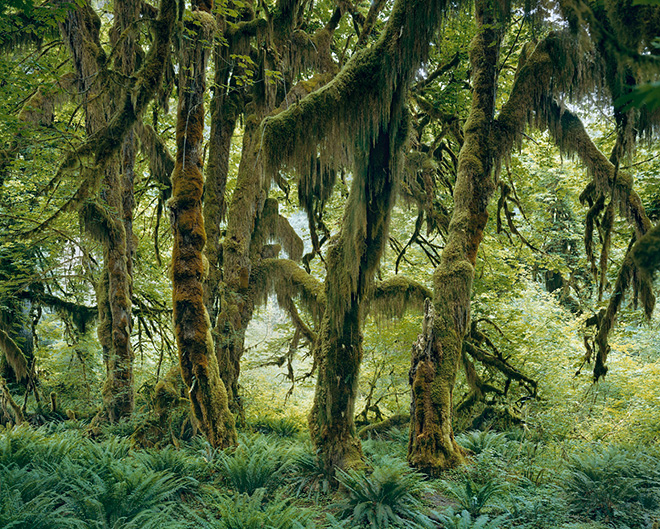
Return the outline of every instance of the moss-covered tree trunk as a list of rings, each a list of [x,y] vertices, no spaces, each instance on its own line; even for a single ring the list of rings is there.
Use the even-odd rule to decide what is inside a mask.
[[[177,122],[177,150],[176,163],[172,178],[173,191],[170,206],[174,237],[172,262],[173,298],[173,315],[182,376],[188,388],[193,414],[212,445],[218,447],[230,446],[236,442],[234,419],[228,408],[227,392],[219,374],[210,328],[210,322],[204,301],[203,281],[206,273],[203,252],[206,237],[202,213],[203,176],[202,171],[205,78],[210,42],[216,27],[210,2],[195,5],[186,29],[187,36],[182,43],[180,70],[180,91]]]
[[[215,75],[213,93],[211,101],[211,123],[206,170],[204,205],[203,213],[207,237],[205,253],[209,262],[209,272],[205,285],[205,303],[212,322],[217,320],[219,304],[219,292],[222,280],[222,251],[220,226],[226,212],[226,199],[225,194],[229,170],[231,144],[236,124],[243,110],[245,94],[236,80],[246,73],[239,66],[235,57],[250,54],[249,37],[243,33],[227,35],[225,30],[226,42],[218,43],[214,48]],[[218,20],[219,29],[227,28],[228,24],[223,13],[219,13]],[[214,339],[219,336],[214,332]],[[216,350],[219,345],[216,339]]]
[[[133,361],[134,357],[131,343],[133,270],[133,231],[135,140],[132,130],[124,139],[117,161],[109,164],[106,170],[103,184],[102,197],[111,214],[114,225],[104,242],[105,277],[101,284],[108,287],[107,298],[111,323],[111,346],[106,363],[106,379],[103,390],[104,405],[107,416],[113,423],[130,415],[134,407]],[[128,76],[135,74],[136,32],[132,25],[139,16],[141,5],[137,0],[115,0],[114,5],[115,18],[110,42],[116,47],[115,69]],[[112,114],[117,110],[111,101],[110,107]],[[112,100],[120,100],[120,91]]]
[[[413,356],[410,374],[412,390],[411,423],[408,460],[414,466],[432,475],[461,463],[463,458],[460,448],[455,441],[452,427],[453,390],[461,355],[463,340],[470,320],[470,301],[477,253],[488,217],[487,207],[495,186],[492,175],[494,153],[491,133],[493,125],[498,56],[501,36],[496,17],[497,2],[490,0],[475,0],[477,34],[471,43],[470,54],[472,69],[473,95],[470,113],[464,128],[465,140],[459,155],[457,180],[454,192],[454,208],[441,261],[434,274],[434,319],[424,324],[429,328],[426,346]]]
[[[387,240],[390,214],[394,201],[396,185],[396,153],[401,146],[406,121],[399,116],[391,122],[394,132],[381,131],[365,160],[358,160],[340,234],[329,250],[327,259],[326,298],[327,302],[315,351],[318,368],[317,382],[313,405],[309,415],[309,424],[312,441],[327,471],[355,467],[362,464],[362,453],[354,422],[359,370],[363,354],[362,345],[362,331],[364,312],[363,299],[370,288]],[[395,96],[394,105],[401,105],[399,97]]]
[[[239,165],[237,182],[229,210],[227,232],[223,244],[223,281],[220,296],[220,309],[216,323],[215,331],[217,338],[217,357],[222,379],[226,385],[232,411],[239,416],[243,416],[243,409],[239,394],[238,380],[240,373],[240,363],[244,348],[245,333],[254,309],[254,303],[250,290],[250,278],[252,270],[251,247],[252,237],[258,217],[262,211],[267,195],[264,183],[264,174],[263,163],[259,154],[259,124],[264,114],[260,112],[250,115],[246,120],[244,132],[242,156]]]
[[[100,213],[87,215],[86,222],[88,231],[102,242],[104,261],[103,270],[96,289],[99,315],[98,333],[106,367],[106,378],[103,389],[104,414],[112,423],[130,415],[134,407],[133,370],[133,353],[130,339],[132,327],[132,238],[134,141],[131,133],[125,138],[120,154],[112,157],[102,170],[100,202],[86,211]],[[85,111],[87,136],[92,137],[102,129],[117,110],[115,101],[121,100],[121,89],[114,89],[107,93],[99,77],[106,56],[99,43],[99,24],[97,15],[89,5],[84,4],[69,13],[60,27],[72,55]],[[130,28],[140,9],[140,3],[133,0],[117,0],[114,7],[116,13],[112,41],[117,46],[115,67],[126,76],[134,74],[136,53],[134,33]]]

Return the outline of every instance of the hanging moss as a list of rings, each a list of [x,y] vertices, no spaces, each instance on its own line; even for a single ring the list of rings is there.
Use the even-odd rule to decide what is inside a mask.
[[[651,276],[660,266],[660,226],[656,226],[647,232],[636,244],[632,253],[632,258],[639,269],[643,271],[646,275]]]
[[[278,241],[291,260],[295,261],[299,261],[302,257],[304,246],[303,241],[290,225],[287,219],[279,214],[278,209],[278,203],[276,199],[268,198],[264,203],[263,209],[257,220],[253,236],[251,242],[251,248],[253,252],[259,251],[267,242],[274,241]]]
[[[263,259],[253,273],[255,296],[262,304],[266,302],[268,294],[275,292],[279,296],[299,299],[303,305],[318,322],[325,309],[325,296],[323,284],[293,261],[285,259]]]
[[[64,175],[79,168],[82,182],[75,194],[55,213],[34,230],[40,230],[66,212],[78,207],[95,192],[106,167],[121,148],[124,139],[154,97],[160,85],[169,57],[172,31],[176,17],[177,6],[175,0],[161,0],[158,18],[153,21],[154,40],[141,68],[134,77],[134,84],[125,90],[116,104],[114,114],[106,121],[98,109],[88,115],[88,126],[93,134],[88,141],[66,157],[50,185],[55,185]],[[81,80],[92,80],[106,75],[106,57],[99,39],[100,20],[89,4],[83,4],[76,10],[70,11],[67,19],[60,25],[73,56],[76,69]],[[102,86],[98,83],[88,97],[101,90]],[[88,93],[89,86],[80,86],[80,93]],[[81,162],[88,162],[91,158],[91,166]]]
[[[405,311],[413,308],[421,311],[424,304],[425,299],[432,299],[434,295],[432,291],[420,283],[409,279],[401,275],[395,275],[387,280],[377,283],[373,289],[373,293],[369,302],[369,310],[375,312],[378,316],[388,319],[400,318],[404,315]]]
[[[32,378],[32,371],[25,356],[16,343],[4,330],[0,329],[0,348],[7,362],[15,374],[17,381],[28,380]]]

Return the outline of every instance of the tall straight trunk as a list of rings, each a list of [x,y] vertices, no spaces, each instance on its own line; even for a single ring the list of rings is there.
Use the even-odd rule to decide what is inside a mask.
[[[497,71],[501,34],[496,16],[497,3],[492,0],[475,0],[477,34],[471,43],[470,54],[473,76],[473,89],[471,110],[465,126],[465,140],[459,155],[457,180],[454,193],[454,208],[441,261],[434,274],[434,319],[431,311],[427,311],[426,341],[413,355],[410,375],[412,390],[411,421],[408,460],[412,465],[432,475],[463,462],[463,455],[454,438],[452,426],[453,391],[461,355],[463,340],[470,321],[470,301],[477,253],[488,217],[487,206],[495,188],[495,183],[492,176],[494,154],[492,137]]]
[[[205,77],[209,52],[208,45],[216,28],[215,20],[211,14],[211,2],[195,5],[191,19],[187,24],[188,37],[182,42],[180,73],[180,86],[176,135],[177,143],[176,163],[172,177],[173,190],[170,205],[174,238],[172,258],[173,316],[182,377],[188,387],[193,414],[210,443],[215,447],[225,447],[235,444],[236,438],[234,419],[228,408],[227,392],[219,374],[210,328],[210,322],[204,301],[203,281],[205,274],[203,251],[206,240],[202,211],[202,199],[204,184],[202,171]]]
[[[345,210],[343,227],[338,238],[329,250],[327,260],[326,296],[327,302],[315,351],[315,357],[318,364],[318,374],[313,406],[309,416],[309,424],[312,441],[327,472],[362,465],[362,453],[354,422],[359,370],[363,354],[362,343],[362,331],[364,307],[361,302],[370,287],[387,239],[391,208],[394,202],[396,183],[395,152],[402,144],[393,145],[389,131],[381,131],[369,153],[365,162],[356,164],[356,173]],[[395,130],[391,136],[396,136],[401,131]]]

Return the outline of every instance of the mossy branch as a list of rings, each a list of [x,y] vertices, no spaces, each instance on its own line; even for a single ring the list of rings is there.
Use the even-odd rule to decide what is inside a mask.
[[[0,350],[3,352],[7,362],[14,372],[18,381],[29,380],[33,378],[31,369],[25,356],[14,340],[11,338],[5,330],[0,329]]]
[[[396,275],[388,279],[375,284],[368,308],[381,318],[390,319],[401,318],[407,310],[413,309],[423,311],[424,299],[433,299],[433,294],[432,290],[418,282],[401,275]]]
[[[367,425],[361,428],[360,429],[357,434],[360,439],[368,439],[373,434],[377,435],[388,430],[396,427],[405,426],[410,420],[410,414],[395,414],[388,418],[377,423]]]
[[[325,309],[325,294],[323,284],[293,261],[288,259],[263,259],[253,271],[252,278],[253,287],[257,298],[263,304],[266,300],[268,294],[274,292],[285,297],[297,298],[318,322]]]
[[[0,376],[0,407],[8,414],[13,415],[13,420],[16,425],[21,424],[25,422],[25,418],[22,410],[18,404],[14,400],[11,395],[5,379]]]
[[[523,383],[531,395],[535,396],[537,391],[537,382],[529,377],[525,375],[509,364],[506,360],[498,358],[488,353],[484,350],[466,341],[464,344],[465,351],[476,360],[486,365],[496,369],[510,379]]]
[[[75,169],[79,169],[82,182],[74,196],[30,233],[36,233],[68,211],[78,208],[82,202],[89,198],[98,185],[108,163],[121,147],[125,137],[144,112],[147,106],[154,97],[161,83],[170,54],[171,38],[176,19],[177,5],[175,0],[161,0],[158,18],[153,21],[153,43],[140,70],[132,80],[131,86],[126,89],[116,107],[116,112],[101,129],[97,131],[83,144],[67,156],[58,169],[56,180]],[[91,165],[86,165],[85,160],[91,160]]]

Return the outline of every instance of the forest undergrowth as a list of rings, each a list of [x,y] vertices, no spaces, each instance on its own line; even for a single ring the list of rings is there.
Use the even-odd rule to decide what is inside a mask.
[[[547,528],[580,529],[657,527],[660,511],[660,462],[657,448],[631,444],[589,443],[575,439],[554,440],[525,429],[470,431],[458,435],[457,441],[470,455],[469,464],[432,480],[409,468],[406,460],[407,430],[394,428],[364,441],[365,469],[337,473],[338,488],[334,487],[315,456],[306,433],[286,418],[261,419],[257,424],[249,424],[241,431],[238,448],[223,451],[214,449],[201,437],[158,449],[138,449],[123,432],[130,430],[129,423],[107,429],[94,441],[86,436],[86,425],[81,420],[52,423],[36,428],[27,425],[5,430],[0,434],[0,527],[34,529],[63,528],[148,528],[271,529],[367,527],[374,529],[391,527],[422,528]]]

